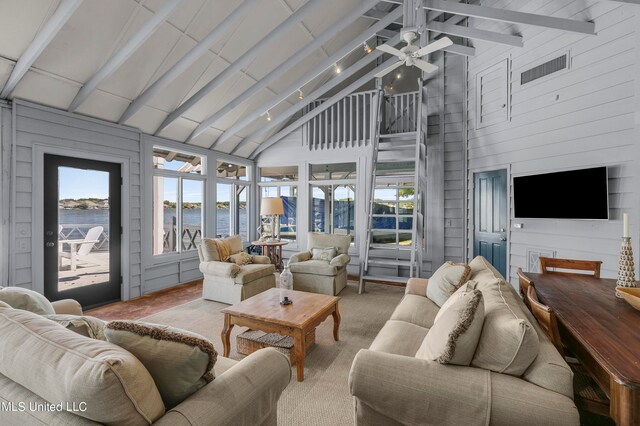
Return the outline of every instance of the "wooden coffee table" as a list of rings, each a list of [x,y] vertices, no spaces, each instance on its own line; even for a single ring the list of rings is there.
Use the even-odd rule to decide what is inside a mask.
[[[270,333],[276,333],[292,337],[294,341],[293,349],[296,359],[297,377],[298,381],[304,381],[305,337],[308,332],[314,329],[332,314],[334,322],[333,333],[335,341],[339,341],[339,333],[340,317],[338,305],[339,297],[330,296],[305,292],[273,288],[222,310],[225,315],[224,326],[221,336],[224,348],[224,356],[228,358],[230,351],[230,334],[234,325],[244,326],[254,330],[259,330]],[[281,295],[287,296],[294,302],[289,305],[280,305]]]

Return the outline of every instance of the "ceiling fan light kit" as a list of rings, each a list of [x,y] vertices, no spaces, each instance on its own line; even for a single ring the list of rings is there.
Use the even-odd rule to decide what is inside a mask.
[[[423,47],[414,44],[414,41],[418,39],[418,36],[422,31],[424,27],[416,25],[424,21],[423,11],[420,0],[405,0],[403,5],[404,9],[404,25],[400,33],[401,37],[407,45],[399,49],[387,44],[381,45],[375,48],[398,57],[399,61],[383,69],[374,76],[380,78],[393,71],[403,65],[416,67],[427,73],[432,73],[436,71],[438,67],[422,59],[424,56],[452,45],[454,43],[447,37],[443,37]]]

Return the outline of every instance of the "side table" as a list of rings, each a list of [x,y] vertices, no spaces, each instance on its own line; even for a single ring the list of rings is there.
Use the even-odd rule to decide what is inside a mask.
[[[261,247],[262,251],[262,255],[269,257],[271,263],[275,265],[276,270],[280,272],[283,268],[282,247],[288,244],[288,242],[280,241],[255,241],[250,244]]]

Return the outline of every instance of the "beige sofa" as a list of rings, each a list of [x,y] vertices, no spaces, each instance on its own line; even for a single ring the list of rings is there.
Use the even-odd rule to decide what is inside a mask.
[[[146,424],[171,425],[277,425],[277,401],[290,380],[291,372],[288,358],[274,349],[261,349],[239,362],[226,358],[218,357],[214,367],[215,379],[166,413],[152,378],[142,364],[130,353],[111,343],[82,336],[36,314],[2,305],[0,311],[0,403],[4,404],[0,416],[0,425],[95,425],[99,424],[126,425]],[[80,306],[75,301],[53,302],[56,313],[81,314]],[[65,411],[57,411],[59,405]]]
[[[347,286],[347,266],[350,261],[348,252],[351,242],[351,235],[338,235],[309,232],[308,236],[307,251],[294,254],[289,261],[290,270],[293,275],[293,289],[298,290],[335,296]],[[316,248],[336,247],[337,255],[329,261],[312,259],[311,249]]]
[[[519,319],[527,318],[537,333],[539,340],[539,351],[534,361],[520,377],[468,366],[446,365],[414,357],[440,308],[426,297],[427,279],[410,279],[404,297],[368,349],[361,350],[354,359],[349,379],[351,393],[354,397],[356,425],[414,425],[421,424],[444,425],[493,425],[500,426],[579,425],[579,414],[573,402],[572,372],[562,357],[536,323],[511,285],[503,281],[500,287],[502,296],[511,313]],[[482,284],[502,276],[481,256],[470,262],[471,270],[470,280],[478,282],[477,288],[483,292]]]
[[[201,262],[199,267],[204,276],[203,287],[203,298],[229,304],[234,304],[274,287],[276,283],[274,272],[275,268],[267,256],[253,256],[253,263],[241,266],[229,262],[221,261],[216,245],[212,239],[204,239],[198,247],[198,252]],[[230,245],[230,254],[236,254],[242,252],[243,248],[240,236],[232,236],[221,241]]]

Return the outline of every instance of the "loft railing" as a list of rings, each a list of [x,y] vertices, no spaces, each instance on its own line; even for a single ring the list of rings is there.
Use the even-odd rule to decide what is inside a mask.
[[[304,131],[306,142],[310,150],[317,150],[361,146],[371,143],[372,118],[373,114],[372,109],[376,105],[372,100],[377,91],[368,91],[351,94],[345,97],[310,120],[305,124]],[[381,122],[381,134],[407,133],[416,131],[418,107],[418,92],[412,92],[389,96],[385,96],[383,116]],[[323,103],[323,100],[317,100],[310,104],[304,113],[308,113]]]
[[[370,143],[371,135],[371,113],[372,101],[375,91],[369,91],[350,94],[345,97],[306,123],[305,133],[309,150],[315,150],[361,146]],[[310,105],[309,111],[322,104],[322,99]]]
[[[393,134],[411,132],[415,132],[417,127],[418,99],[418,92],[411,92],[385,97],[384,109],[382,121],[382,134]]]

